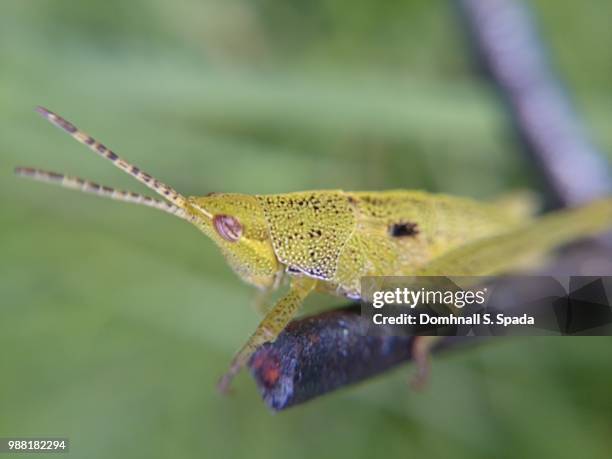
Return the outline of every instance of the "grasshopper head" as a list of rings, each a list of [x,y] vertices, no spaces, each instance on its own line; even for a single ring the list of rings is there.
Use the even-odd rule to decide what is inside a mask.
[[[261,288],[271,286],[275,281],[282,267],[274,252],[263,211],[255,198],[247,195],[233,194],[212,194],[202,197],[193,197],[187,198],[171,187],[120,157],[113,151],[62,117],[42,107],[38,107],[37,111],[50,122],[93,151],[161,196],[163,200],[153,198],[129,191],[119,190],[80,178],[34,168],[24,167],[16,168],[15,172],[19,175],[121,201],[152,207],[193,223],[213,240],[221,249],[231,267],[246,281]]]
[[[273,284],[281,266],[274,252],[269,233],[268,227],[263,210],[255,197],[241,194],[214,193],[201,197],[188,197],[185,210],[194,217],[193,223],[219,246],[232,269],[245,281],[259,287],[267,287]]]

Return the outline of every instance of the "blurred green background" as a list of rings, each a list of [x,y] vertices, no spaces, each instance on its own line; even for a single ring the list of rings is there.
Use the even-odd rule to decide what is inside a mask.
[[[262,403],[252,381],[244,373],[236,380],[234,397],[220,398],[214,387],[233,354],[259,320],[250,303],[252,291],[230,272],[216,248],[192,227],[159,212],[100,199],[15,178],[14,165],[36,166],[94,179],[102,183],[142,191],[141,186],[36,116],[32,107],[41,104],[60,113],[137,164],[187,195],[223,191],[262,193],[318,188],[370,189],[419,188],[488,198],[517,187],[536,186],[493,88],[478,75],[455,8],[448,1],[258,1],[137,0],[126,1],[4,0],[0,8],[0,201],[0,436],[57,435],[71,437],[71,456],[87,458],[130,457],[448,457],[609,457],[612,450],[611,338],[506,340],[436,360],[430,389],[421,395],[407,389],[408,367],[274,416]],[[544,34],[578,105],[603,150],[612,153],[612,3],[607,0],[540,2],[533,2]],[[308,313],[343,301],[317,296],[306,307]]]

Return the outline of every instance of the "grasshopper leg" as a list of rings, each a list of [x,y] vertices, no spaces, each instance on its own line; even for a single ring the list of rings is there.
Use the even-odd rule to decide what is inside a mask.
[[[253,352],[264,343],[274,341],[291,320],[296,314],[307,295],[312,291],[316,284],[316,280],[304,277],[294,278],[286,295],[279,300],[269,312],[265,316],[249,339],[238,352],[233,359],[229,369],[221,379],[218,384],[219,391],[223,393],[227,393],[232,380],[240,370],[248,361]]]
[[[427,386],[430,376],[430,358],[431,350],[439,340],[441,338],[437,336],[414,336],[412,343],[412,358],[416,366],[416,373],[412,378],[410,382],[411,386],[414,390],[422,390]]]

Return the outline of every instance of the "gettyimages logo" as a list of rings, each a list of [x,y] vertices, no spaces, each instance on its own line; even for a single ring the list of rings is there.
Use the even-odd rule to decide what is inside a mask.
[[[514,276],[497,278],[475,277],[362,277],[362,315],[368,319],[370,334],[416,335],[612,335],[612,277],[585,277]]]

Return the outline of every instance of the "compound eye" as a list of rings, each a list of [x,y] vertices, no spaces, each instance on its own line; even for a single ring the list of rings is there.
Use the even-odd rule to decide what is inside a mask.
[[[215,215],[213,219],[213,225],[220,236],[226,240],[230,242],[234,242],[238,241],[242,234],[242,226],[239,221],[235,218],[231,216],[225,215]]]

